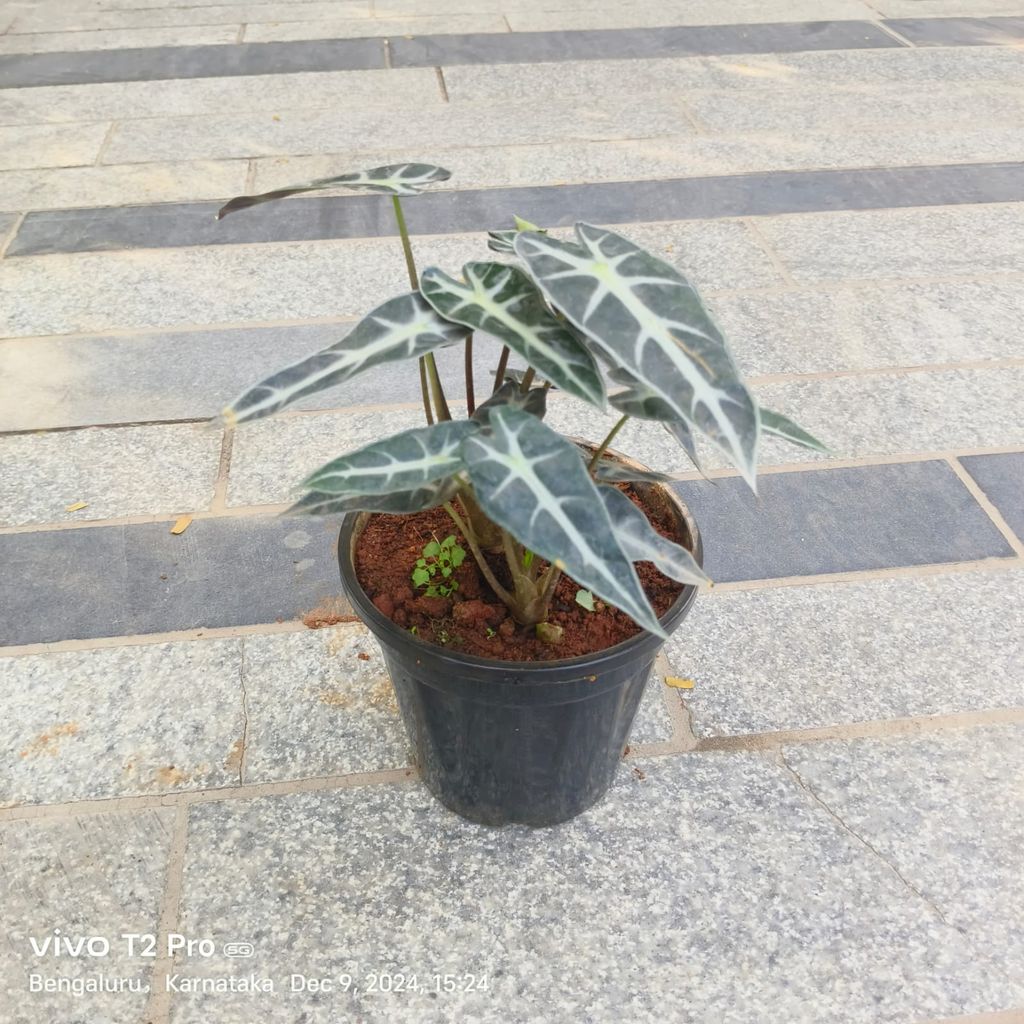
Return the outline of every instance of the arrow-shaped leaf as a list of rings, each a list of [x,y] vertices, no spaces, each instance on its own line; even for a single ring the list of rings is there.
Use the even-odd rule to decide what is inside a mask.
[[[668,431],[680,444],[696,467],[701,470],[693,434],[686,420],[680,418],[673,408],[653,390],[622,369],[613,369],[609,374],[612,380],[626,385],[626,389],[609,395],[609,403],[625,414],[638,418],[661,421]]]
[[[491,250],[504,254],[514,254],[514,240],[517,234],[523,231],[534,231],[543,234],[547,234],[546,230],[522,218],[515,216],[514,220],[516,227],[513,229],[488,231],[488,246]]]
[[[662,398],[675,414],[706,434],[736,465],[752,487],[755,482],[759,424],[756,405],[744,385],[722,337],[693,288],[674,268],[612,231],[583,223],[576,224],[578,244],[566,243],[538,233],[519,233],[513,245],[550,301],[601,350],[606,359]]]
[[[432,426],[406,430],[381,441],[377,441],[330,462],[318,470],[304,482],[303,487],[328,494],[339,495],[381,495],[413,490],[435,480],[454,475],[463,469],[461,447],[463,439],[480,427],[472,420],[442,421]]]
[[[665,636],[630,561],[619,546],[606,508],[575,446],[535,417],[521,410],[497,407],[490,416],[490,431],[472,435],[464,441],[463,452],[478,503],[492,520],[509,531],[529,550],[567,572],[580,585],[627,613],[642,627],[658,635]]]
[[[777,436],[799,446],[823,453],[829,453],[830,449],[819,440],[782,414],[761,408],[760,413],[762,428],[765,435]]]
[[[524,394],[519,384],[512,380],[507,380],[504,384],[476,409],[471,418],[483,425],[489,424],[491,412],[499,406],[507,406],[523,410],[543,420],[546,410],[547,389],[541,387],[528,389]]]
[[[607,459],[603,458],[598,461],[595,471],[595,477],[599,482],[608,483],[641,482],[666,482],[675,479],[672,475],[656,471],[640,469],[614,459]],[[584,454],[588,462],[590,457],[586,452]]]
[[[406,163],[385,166],[318,179],[298,185],[285,187],[257,195],[240,196],[231,200],[218,211],[218,220],[233,212],[264,203],[298,194],[340,188],[356,189],[399,196],[417,195],[427,184],[451,178],[451,172],[443,168],[421,163]]]
[[[599,490],[606,509],[613,524],[618,543],[627,556],[633,561],[651,561],[665,575],[684,584],[698,585],[709,581],[689,551],[664,537],[653,528],[644,514],[623,492],[613,487],[601,486]]]
[[[335,494],[313,491],[308,493],[286,511],[284,515],[323,515],[361,511],[400,514],[412,513],[435,507],[451,499],[457,491],[459,484],[456,478],[450,477],[410,490],[379,494]]]
[[[280,371],[246,391],[223,412],[224,419],[230,425],[265,417],[310,394],[341,383],[372,367],[385,362],[420,356],[439,348],[464,340],[469,333],[464,327],[441,318],[419,294],[414,292],[389,300],[370,313],[341,341]]]
[[[602,409],[605,405],[604,385],[594,357],[580,342],[548,309],[536,287],[526,274],[517,267],[491,262],[473,262],[462,267],[466,284],[449,277],[437,268],[428,268],[421,277],[421,292],[436,310],[446,318],[496,336],[543,375],[565,390]]]

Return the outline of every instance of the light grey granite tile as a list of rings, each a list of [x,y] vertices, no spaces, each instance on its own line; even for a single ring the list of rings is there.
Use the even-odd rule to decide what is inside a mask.
[[[877,16],[868,5],[857,0],[742,0],[724,5],[713,0],[677,0],[659,5],[640,3],[626,7],[573,10],[537,10],[517,11],[513,4],[509,19],[513,31],[538,31],[624,28],[693,25],[708,25],[836,20],[855,20],[872,19]]]
[[[448,814],[417,785],[379,787],[194,807],[182,901],[182,931],[253,942],[253,959],[204,965],[202,975],[267,975],[283,990],[274,1020],[343,1013],[367,1021],[438,1023],[457,1019],[514,1024],[544,1020],[792,1021],[899,1022],[1007,1006],[1012,990],[985,950],[939,920],[933,909],[807,796],[784,769],[758,757],[704,755],[634,763],[604,802],[573,822],[553,829],[485,829]],[[226,996],[174,995],[174,1024],[197,1024],[216,1012],[218,1024],[266,1019],[267,996],[242,994]],[[366,976],[383,973],[415,974],[426,990],[436,974],[488,976],[488,991],[373,993]],[[351,971],[360,990],[327,994],[287,992],[290,973],[329,977]]]
[[[17,821],[0,824],[0,887],[5,895],[0,904],[0,924],[4,937],[0,962],[0,994],[7,1024],[38,1024],[55,1021],[135,1024],[144,1018],[152,960],[128,956],[122,934],[157,934],[174,810],[158,809],[129,814],[108,813],[53,820]],[[108,957],[35,956],[31,943],[53,938],[55,929],[73,942],[96,935],[110,942],[111,951]],[[85,985],[101,974],[109,980],[123,979],[125,990],[110,992],[31,992],[33,974],[42,982]]]
[[[426,145],[364,151],[357,154],[273,157],[258,159],[255,189],[260,191],[332,174],[344,166],[367,167],[416,159],[449,167],[453,172],[452,185],[463,189],[505,186],[533,186],[573,182],[630,181],[788,170],[887,167],[1024,160],[1024,135],[1017,126],[985,126],[952,129],[912,128],[860,131],[809,131],[794,135],[775,133],[729,133],[692,137],[683,136],[531,145],[460,148]]]
[[[931,125],[944,126],[952,122],[1020,124],[1024,121],[1024,90],[1015,85],[972,83],[969,88],[962,83],[911,83],[896,82],[881,86],[828,87],[818,84],[805,90],[781,89],[767,91],[753,104],[749,93],[737,90],[704,91],[687,94],[687,102],[699,119],[712,131],[813,131],[825,128],[848,131],[911,124],[919,128]]]
[[[298,633],[246,637],[243,641],[245,690],[248,719],[243,781],[248,784],[388,769],[408,765],[411,756],[393,690],[377,642],[362,624],[353,623]]]
[[[110,125],[101,123],[78,125],[17,125],[0,127],[0,170],[92,165],[97,157]]]
[[[172,87],[165,81],[122,82],[30,87],[0,91],[0,124],[98,120],[209,115],[250,111],[264,114],[271,124],[278,110],[331,105],[338,96],[344,96],[347,103],[364,110],[397,107],[422,109],[443,102],[433,69],[376,69],[184,79],[175,79]],[[371,165],[351,164],[347,154],[332,169],[334,173]],[[181,161],[181,153],[170,152],[168,162]],[[178,123],[186,134],[189,130],[184,120]]]
[[[296,21],[284,19],[266,23],[251,21],[245,27],[245,42],[252,42],[371,37],[394,37],[416,35],[459,33],[501,33],[509,31],[504,19],[498,13],[471,13],[444,15],[433,15],[420,10],[415,17],[390,18],[385,8],[384,16],[371,19],[332,20],[328,19]],[[336,19],[340,12],[336,10],[332,16]]]
[[[1020,414],[1021,396],[1024,392],[1024,367],[998,369],[956,370],[796,381],[758,385],[754,390],[762,406],[785,413],[829,446],[833,454],[821,454],[775,439],[766,439],[758,460],[764,465],[824,461],[837,457],[846,458],[1023,445],[1024,429]],[[704,466],[716,469],[728,465],[723,455],[705,448]]]
[[[169,6],[158,1],[151,6],[132,7],[106,3],[101,10],[92,5],[68,4],[63,9],[48,5],[45,9],[21,14],[13,27],[16,33],[51,31],[79,32],[93,30],[137,29],[192,25],[210,26],[224,23],[237,25],[253,22],[321,20],[329,17],[370,20],[370,7],[366,0],[303,0],[295,3],[270,2],[262,3],[225,3],[221,0],[207,5]]]
[[[637,745],[658,743],[671,740],[673,732],[673,725],[666,706],[666,700],[676,700],[673,692],[666,687],[656,666],[646,686],[629,738],[629,745],[633,747]]]
[[[827,743],[787,748],[785,758],[802,779],[839,817],[942,913],[970,946],[988,949],[1012,985],[1014,1006],[1024,1000],[1024,937],[1019,926],[1024,912],[1024,892],[1020,885],[1024,828],[1024,728],[1008,726],[947,732],[919,738]]]
[[[240,644],[235,640],[211,640],[64,652],[0,659],[5,685],[5,714],[0,722],[0,756],[5,767],[0,786],[0,805],[51,803],[234,785],[238,783],[243,729]]]
[[[1015,280],[904,284],[829,290],[799,289],[775,295],[725,296],[711,303],[718,322],[730,340],[736,358],[744,374],[804,373],[1015,358],[1020,352],[1018,330],[1024,316],[1024,283]]]
[[[78,167],[8,171],[0,172],[0,208],[21,211],[113,206],[130,204],[218,199],[242,193],[245,189],[247,166],[245,161],[207,161],[194,163],[137,164],[118,166]]]
[[[765,218],[758,224],[797,280],[804,282],[858,279],[901,278],[935,275],[1016,272],[1024,271],[1024,203],[909,210],[844,212]]]
[[[1024,706],[1024,682],[1020,670],[1019,636],[1024,628],[1024,571],[1004,571],[802,586],[702,595],[665,650],[675,672],[695,680],[695,689],[683,693],[699,736],[712,736],[781,731],[896,718],[924,716]]]
[[[198,424],[111,428],[94,428],[77,431],[0,437],[0,524],[7,525],[111,518],[149,513],[184,513],[208,508],[213,496],[221,445],[220,432]],[[68,512],[68,505],[87,503],[80,511]]]
[[[678,95],[663,93],[644,96],[640,110],[637,97],[604,97],[600,103],[582,101],[546,106],[541,112],[535,101],[515,101],[503,105],[501,118],[495,118],[492,104],[441,104],[426,118],[418,106],[399,111],[362,110],[357,107],[286,110],[259,113],[223,114],[185,121],[171,117],[159,117],[123,123],[103,155],[109,163],[149,162],[155,160],[254,157],[338,151],[339,140],[377,138],[384,133],[407,144],[463,143],[470,137],[476,146],[575,140],[687,134],[692,130],[683,101]],[[436,84],[429,95],[437,96]]]
[[[23,54],[110,50],[139,47],[216,45],[234,43],[237,38],[239,24],[125,29],[98,31],[48,32],[25,34],[6,34],[0,37],[0,54]]]

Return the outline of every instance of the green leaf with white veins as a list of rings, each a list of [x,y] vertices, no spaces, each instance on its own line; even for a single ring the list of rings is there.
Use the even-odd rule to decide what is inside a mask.
[[[441,317],[416,291],[387,301],[369,314],[341,341],[278,372],[246,391],[223,412],[224,421],[229,426],[264,417],[276,412],[302,397],[341,383],[372,367],[386,362],[421,356],[436,349],[464,341],[470,331]]]
[[[507,530],[529,550],[565,571],[581,586],[630,615],[640,626],[664,638],[664,634],[631,562],[619,546],[606,509],[576,446],[526,412],[501,406],[490,414],[490,431],[470,435],[463,444],[463,453],[477,500],[488,517]]]
[[[601,486],[599,490],[607,512],[613,524],[616,537],[623,551],[633,561],[650,561],[665,575],[684,584],[698,585],[710,582],[689,551],[664,537],[653,528],[644,514],[623,492],[613,487]]]
[[[779,437],[799,446],[823,453],[829,453],[830,449],[790,419],[782,414],[761,408],[760,413],[763,433],[766,435]]]
[[[432,426],[406,430],[381,441],[374,442],[329,463],[318,470],[303,483],[303,487],[328,494],[354,495],[387,494],[415,489],[435,480],[454,475],[462,470],[461,445],[465,438],[480,427],[472,420],[442,421]]]
[[[604,358],[661,397],[677,419],[684,420],[701,431],[731,459],[751,486],[755,484],[757,451],[760,429],[757,407],[742,380],[722,337],[693,288],[676,269],[614,232],[583,223],[576,224],[577,243],[566,243],[538,233],[519,233],[513,244],[547,298],[600,349]]]
[[[361,511],[397,514],[407,514],[435,507],[451,499],[456,494],[459,484],[457,478],[449,477],[414,489],[382,494],[333,494],[316,491],[309,492],[286,511],[284,515],[323,515]]]
[[[429,268],[421,276],[421,293],[442,316],[496,337],[524,359],[542,375],[566,391],[600,408],[606,407],[603,381],[594,357],[548,309],[536,287],[526,274],[517,267],[491,262],[473,262],[462,267],[466,284],[449,277],[437,268]]]
[[[342,188],[368,191],[398,196],[416,196],[426,185],[451,178],[451,172],[443,168],[421,163],[407,163],[379,167],[315,180],[302,184],[285,187],[261,194],[235,197],[218,211],[218,220],[233,212],[264,203],[304,193]]]

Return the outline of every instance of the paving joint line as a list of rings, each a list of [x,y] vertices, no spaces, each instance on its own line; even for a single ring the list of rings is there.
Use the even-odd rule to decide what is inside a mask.
[[[103,156],[109,146],[119,122],[114,119],[110,121],[109,126],[99,147],[94,161],[92,167],[98,167],[103,166]]]
[[[0,259],[4,259],[8,248],[14,241],[26,216],[25,212],[16,215],[14,220],[7,232],[0,239]]]
[[[224,428],[222,434],[221,447],[213,495],[208,511],[212,513],[221,513],[226,511],[228,492],[230,480],[230,470],[233,448],[234,430],[230,428]]]
[[[910,49],[919,49],[916,44],[886,24],[884,18],[880,18],[868,21],[881,31],[894,39],[904,47]],[[872,5],[868,4],[874,10],[878,10]]]
[[[965,467],[956,456],[951,455],[946,457],[946,461],[977,503],[985,512],[994,525],[1014,551],[1018,557],[1024,558],[1024,541],[1016,535],[999,510]]]
[[[238,763],[238,785],[242,787],[245,783],[244,773],[245,769],[245,763],[248,752],[249,722],[248,696],[245,678],[245,642],[243,638],[239,644],[240,657],[239,662],[239,682],[241,694],[241,710],[243,722],[240,743]]]
[[[170,933],[178,931],[188,838],[189,820],[189,803],[177,803],[169,852],[157,932],[158,949],[150,973],[150,991],[144,1015],[145,1024],[167,1024],[170,1018],[171,996],[166,980],[173,968],[174,958],[168,951],[168,940]]]
[[[776,755],[776,763],[785,771],[814,804],[821,808],[843,832],[860,844],[884,864],[905,888],[920,899],[945,926],[953,927],[936,903],[906,877],[893,862],[865,837],[849,825],[840,815],[799,773],[785,758],[784,752],[780,750]]]
[[[748,231],[753,237],[754,242],[760,247],[779,276],[789,287],[797,287],[798,283],[792,275],[790,269],[762,229],[756,216],[740,218]]]
[[[435,69],[436,76],[439,88],[442,98],[445,103],[449,103],[450,99],[442,67],[438,65]]]

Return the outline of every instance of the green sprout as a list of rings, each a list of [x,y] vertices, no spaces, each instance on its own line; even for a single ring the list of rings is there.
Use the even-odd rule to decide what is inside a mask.
[[[453,577],[454,572],[461,566],[466,556],[466,551],[456,543],[455,535],[450,535],[439,542],[436,537],[426,544],[411,574],[412,582],[415,588],[424,590],[425,597],[448,597],[458,589],[458,582]]]

